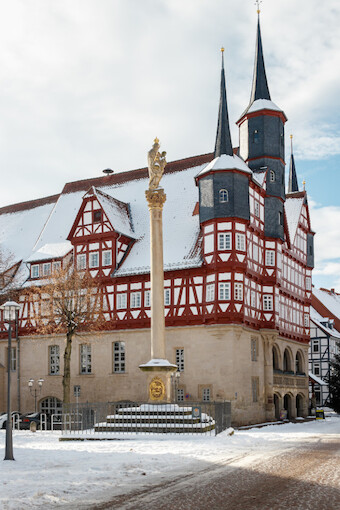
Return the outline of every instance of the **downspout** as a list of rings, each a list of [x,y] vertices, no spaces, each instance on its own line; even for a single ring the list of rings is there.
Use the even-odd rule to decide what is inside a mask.
[[[18,333],[18,311],[16,311],[15,332],[15,336],[17,344],[17,405],[17,409],[20,414],[21,406],[21,401],[20,380],[20,339]]]

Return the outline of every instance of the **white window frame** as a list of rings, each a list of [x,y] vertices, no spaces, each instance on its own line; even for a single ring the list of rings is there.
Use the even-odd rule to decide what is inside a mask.
[[[84,253],[82,253],[77,255],[77,270],[82,270],[86,269],[86,254]]]
[[[82,375],[91,374],[92,372],[92,359],[91,344],[87,344],[85,343],[80,345],[80,374]]]
[[[89,252],[89,268],[98,268],[99,266],[99,251]]]
[[[257,217],[261,216],[260,215],[260,205],[258,201],[255,201],[254,204],[254,215]]]
[[[317,339],[313,339],[312,342],[312,352],[317,353],[319,353],[320,349],[320,341]]]
[[[117,309],[126,309],[127,307],[127,294],[125,293],[120,293],[116,295],[117,305]]]
[[[165,289],[164,290],[164,306],[169,306],[171,303],[171,289],[169,288]]]
[[[306,290],[309,290],[309,292],[312,288],[312,281],[311,277],[307,276],[306,277]]]
[[[271,267],[275,266],[275,250],[270,250],[266,249],[266,266],[271,266]]]
[[[229,301],[231,298],[231,286],[230,282],[219,282],[218,286],[219,292],[218,294],[220,302],[221,301]]]
[[[185,365],[184,362],[184,348],[177,348],[175,351],[175,356],[176,360],[177,370],[179,372],[183,372],[184,370]]]
[[[237,301],[243,301],[243,283],[239,282],[235,282],[234,285],[234,300]]]
[[[215,299],[215,283],[210,283],[206,285],[206,302],[213,302]]]
[[[126,355],[125,342],[123,341],[118,341],[113,343],[113,373],[125,373],[126,371]]]
[[[274,170],[270,170],[270,182],[275,182],[276,178],[275,172]]]
[[[146,290],[144,293],[144,307],[147,308],[151,306],[151,292],[150,290]]]
[[[112,264],[112,250],[108,249],[110,250],[103,250],[102,255],[102,265],[105,266],[111,266]]]
[[[229,233],[219,233],[218,236],[218,250],[221,251],[231,250],[232,248],[232,239],[230,231]]]
[[[229,200],[229,195],[228,190],[224,188],[219,190],[219,202],[222,203],[227,203]]]
[[[31,266],[31,278],[39,278],[40,274],[40,266],[39,264],[35,264]]]
[[[310,322],[309,315],[308,313],[304,313],[304,326],[305,328],[309,328],[310,326]]]
[[[49,347],[49,375],[59,375],[60,373],[60,346],[58,345],[52,345],[50,346]]]
[[[256,294],[254,290],[251,290],[251,307],[255,308],[256,306]]]
[[[51,274],[51,263],[49,262],[47,263],[43,263],[42,265],[42,269],[43,275],[44,277],[52,275]]]
[[[52,264],[52,272],[56,272],[61,270],[61,261],[54,261]]]
[[[209,387],[207,388],[202,388],[202,401],[205,402],[210,402],[211,400],[211,391]]]
[[[141,292],[139,291],[137,292],[131,292],[130,297],[130,308],[141,308]]]
[[[266,311],[273,311],[273,295],[269,294],[265,294],[264,296],[263,294],[263,310]]]
[[[177,396],[177,402],[183,402],[185,398],[184,389],[185,388],[177,388],[177,393],[176,398]]]
[[[245,234],[240,233],[236,233],[236,250],[241,251],[245,251],[246,247],[245,238]]]
[[[313,362],[313,371],[314,375],[319,376],[321,375],[321,363],[319,362]]]

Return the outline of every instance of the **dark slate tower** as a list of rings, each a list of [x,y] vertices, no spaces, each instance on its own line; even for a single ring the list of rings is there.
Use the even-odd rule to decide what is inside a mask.
[[[258,12],[257,32],[253,80],[250,101],[248,106],[237,123],[239,127],[240,147],[240,155],[254,172],[267,169],[267,195],[265,207],[265,235],[283,239],[283,204],[285,197],[284,125],[287,119],[283,111],[272,102],[268,85],[265,68],[261,35],[259,12]]]
[[[291,154],[290,163],[289,176],[288,189],[288,193],[297,192],[299,191],[297,177],[296,173],[294,157],[293,152],[293,148],[292,141],[293,135],[290,135],[291,141]]]
[[[233,154],[228,114],[223,49],[222,47],[222,62],[220,88],[220,97],[216,138],[214,156],[214,160],[205,167],[196,177],[196,182],[199,186],[199,211],[201,223],[218,218],[234,217],[246,219],[250,218],[249,207],[249,176],[251,172],[245,163],[237,156]],[[221,200],[221,192],[224,196]]]

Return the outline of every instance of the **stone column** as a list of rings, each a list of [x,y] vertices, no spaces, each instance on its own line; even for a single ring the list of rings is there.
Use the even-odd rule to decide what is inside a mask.
[[[264,383],[265,389],[264,393],[265,397],[265,416],[266,420],[271,420],[275,419],[275,411],[273,389],[273,371],[272,350],[275,337],[274,335],[262,334],[264,354]]]
[[[162,215],[163,207],[166,200],[166,195],[163,189],[159,185],[166,164],[164,151],[161,155],[158,151],[159,147],[159,142],[156,138],[153,146],[148,154],[149,180],[149,188],[145,193],[148,204],[150,215],[150,268],[151,290],[151,358],[149,362],[139,366],[142,371],[147,372],[147,381],[148,401],[154,403],[162,403],[171,402],[171,373],[177,370],[177,366],[169,362],[166,358],[165,335],[164,302],[164,282],[163,249]]]

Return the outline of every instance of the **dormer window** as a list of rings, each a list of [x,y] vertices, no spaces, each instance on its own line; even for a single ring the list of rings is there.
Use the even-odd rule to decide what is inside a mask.
[[[221,189],[219,192],[219,202],[222,203],[228,202],[229,197],[228,196],[228,191],[225,189]]]
[[[259,143],[259,130],[255,129],[253,133],[253,142],[255,143]]]
[[[31,268],[31,278],[39,278],[39,265],[32,265]]]
[[[102,210],[98,209],[100,210],[97,210],[93,211],[93,223],[100,223],[102,220]]]
[[[276,178],[275,173],[273,170],[270,170],[270,182],[275,182]]]

